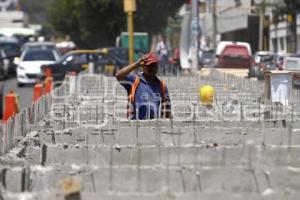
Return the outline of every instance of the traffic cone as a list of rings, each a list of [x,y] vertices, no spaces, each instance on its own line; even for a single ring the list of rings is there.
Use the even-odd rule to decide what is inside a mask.
[[[3,122],[6,123],[10,117],[12,117],[17,113],[19,112],[19,101],[18,96],[14,91],[10,91],[5,97],[5,101],[3,117]]]
[[[46,94],[50,93],[53,87],[53,78],[51,77],[47,77],[44,82],[44,93]]]
[[[49,68],[45,68],[44,70],[44,74],[46,78],[48,77],[52,77],[52,70]]]
[[[43,89],[42,84],[38,83],[36,85],[35,83],[33,94],[33,102],[36,102],[43,94]]]

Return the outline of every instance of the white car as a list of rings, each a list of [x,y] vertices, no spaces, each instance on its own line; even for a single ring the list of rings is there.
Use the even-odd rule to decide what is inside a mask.
[[[49,49],[42,49],[36,48],[38,49],[27,49],[23,52],[17,65],[17,82],[19,87],[21,87],[25,85],[25,84],[29,84],[36,83],[42,75],[41,65],[54,64],[59,58],[60,57],[57,51]]]

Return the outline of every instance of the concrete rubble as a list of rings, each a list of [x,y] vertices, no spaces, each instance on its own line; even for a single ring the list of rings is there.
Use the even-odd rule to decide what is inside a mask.
[[[167,83],[171,97],[174,118],[139,121],[130,121],[126,119],[126,109],[127,97],[125,91],[113,77],[83,74],[76,78],[75,84],[71,77],[67,77],[63,84],[55,89],[50,97],[36,108],[35,120],[29,121],[22,119],[26,127],[15,126],[12,141],[1,139],[1,146],[8,146],[9,142],[12,148],[0,156],[0,199],[9,200],[44,200],[67,199],[63,193],[61,183],[64,178],[77,177],[81,185],[80,199],[88,200],[97,199],[213,199],[298,199],[300,194],[300,113],[299,90],[293,90],[289,107],[279,108],[263,100],[263,83],[257,82],[212,70],[209,74],[178,77],[163,77]],[[212,108],[205,107],[199,102],[198,88],[205,84],[211,84],[216,90],[215,102]],[[6,139],[4,131],[1,136]],[[17,132],[23,130],[22,134]]]

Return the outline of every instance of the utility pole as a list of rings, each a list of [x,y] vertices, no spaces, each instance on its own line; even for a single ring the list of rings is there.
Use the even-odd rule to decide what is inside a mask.
[[[216,49],[217,43],[216,45],[217,41],[217,17],[216,8],[217,0],[213,0],[212,2],[213,6],[212,4],[212,9],[213,25],[213,35],[212,39],[213,45],[213,49]]]
[[[129,62],[130,64],[134,62],[134,29],[133,14],[136,10],[136,1],[134,0],[124,0],[124,10],[127,14],[127,27],[129,36],[128,40],[129,54]]]
[[[255,0],[251,0],[251,11],[252,15],[254,13],[256,13],[255,4]]]
[[[263,44],[264,30],[264,6],[265,0],[263,0],[261,4],[259,6],[259,50],[262,51],[264,50]]]

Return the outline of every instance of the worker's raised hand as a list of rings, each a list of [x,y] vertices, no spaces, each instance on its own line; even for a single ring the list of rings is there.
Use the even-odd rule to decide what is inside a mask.
[[[144,66],[147,60],[147,56],[145,55],[140,58],[139,59],[137,63],[139,67],[143,66],[143,64]]]

